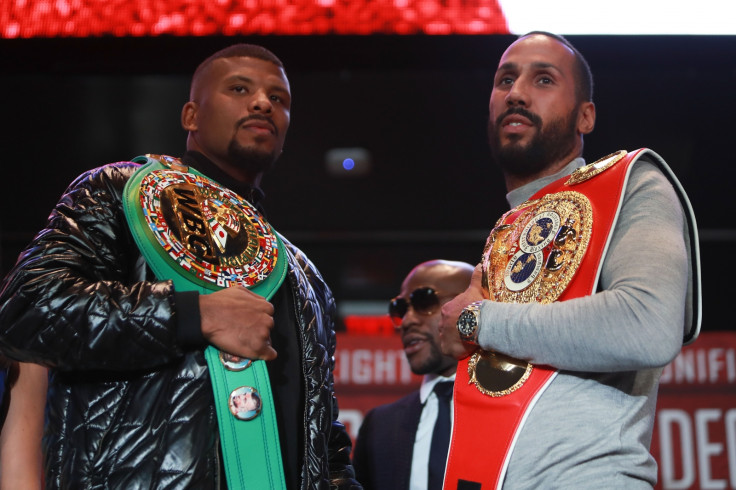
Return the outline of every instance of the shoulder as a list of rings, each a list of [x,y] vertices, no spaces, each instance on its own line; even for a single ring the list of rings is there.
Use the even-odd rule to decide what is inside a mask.
[[[408,408],[421,405],[421,403],[418,390],[416,390],[393,402],[377,406],[370,410],[365,418],[378,416],[380,418],[396,413]]]
[[[631,170],[629,180],[630,184],[634,183],[648,185],[662,185],[671,187],[669,180],[660,167],[661,163],[658,163],[651,155],[643,154],[634,164]]]
[[[303,270],[309,274],[315,274],[319,275],[319,272],[316,267],[303,251],[291,242],[283,235],[279,233],[279,236],[287,249],[294,260]]]
[[[579,178],[573,185],[590,179],[594,186],[606,188],[612,193],[612,197],[617,198],[619,191],[623,194],[621,204],[624,209],[643,205],[649,209],[665,206],[669,209],[680,210],[678,193],[681,188],[676,177],[664,159],[655,152],[647,148],[642,148],[632,152],[621,151],[613,153],[579,169],[583,173],[579,175],[573,174],[573,178]],[[600,188],[595,190],[596,194],[600,194]],[[601,181],[596,180],[607,176]]]
[[[367,412],[360,427],[358,439],[363,438],[363,440],[374,437],[379,438],[389,434],[393,436],[397,436],[397,431],[407,429],[407,424],[417,423],[420,415],[422,407],[418,390],[417,390],[393,402],[377,406]]]
[[[122,189],[130,178],[140,167],[138,164],[127,161],[122,161],[108,164],[88,170],[77,177],[69,186],[67,192],[71,192],[75,190],[82,189],[92,190],[99,189]]]
[[[320,272],[314,264],[303,251],[293,244],[283,235],[279,235],[290,257],[290,261],[293,266],[297,266],[304,274],[309,283],[319,288],[323,292],[326,299],[331,301],[332,297],[332,292]]]
[[[65,216],[79,222],[98,222],[105,217],[109,218],[117,214],[118,208],[122,209],[120,205],[125,184],[140,166],[132,162],[117,162],[91,169],[81,174],[69,184],[62,195],[50,217],[50,226],[64,226],[59,222],[53,221],[60,216]]]
[[[650,209],[668,212],[677,211],[673,214],[682,214],[680,202],[671,173],[664,160],[658,161],[655,156],[648,154],[643,154],[633,165],[630,171],[625,191],[625,205],[643,206]]]
[[[121,161],[100,166],[89,170],[80,175],[75,181],[93,180],[126,181],[140,168],[140,165],[129,161]]]

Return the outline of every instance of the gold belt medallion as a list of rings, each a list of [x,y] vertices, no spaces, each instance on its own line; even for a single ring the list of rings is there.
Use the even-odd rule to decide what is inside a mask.
[[[533,368],[532,364],[495,352],[478,350],[472,355],[468,365],[469,383],[474,383],[477,389],[488,396],[498,397],[510,394],[523,385],[530,375]]]
[[[556,301],[571,281],[581,262],[590,239],[592,223],[592,210],[589,200],[580,192],[564,191],[544,196],[538,200],[525,204],[521,213],[511,225],[503,224],[493,229],[486,244],[482,259],[484,281],[491,299],[501,302],[524,303],[550,303]]]
[[[567,185],[575,185],[584,182],[610,168],[624,158],[628,153],[624,150],[619,150],[618,152],[612,153],[590,164],[580,167],[574,171],[566,182]]]
[[[593,219],[590,202],[583,194],[572,191],[564,191],[544,196],[537,200],[527,202],[506,214],[491,232],[485,246],[482,258],[483,286],[489,292],[489,298],[497,302],[518,303],[551,303],[557,300],[570,283],[579,267],[590,240]],[[471,382],[483,393],[490,396],[502,396],[513,392],[525,382],[534,367],[530,363],[492,352],[477,351],[470,359],[468,368]],[[520,212],[511,224],[504,223],[505,216]]]
[[[252,286],[266,279],[275,266],[278,255],[278,240],[270,226],[252,205],[233,192],[200,175],[181,171],[172,165],[170,169],[152,171],[143,178],[140,188],[140,201],[143,209],[145,221],[164,250],[176,263],[200,280],[222,287],[236,285]]]

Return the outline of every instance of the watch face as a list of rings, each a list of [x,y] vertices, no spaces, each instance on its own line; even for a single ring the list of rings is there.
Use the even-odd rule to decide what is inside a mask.
[[[475,329],[475,318],[474,314],[468,311],[464,311],[461,315],[458,322],[458,327],[462,335],[466,337],[472,335]]]

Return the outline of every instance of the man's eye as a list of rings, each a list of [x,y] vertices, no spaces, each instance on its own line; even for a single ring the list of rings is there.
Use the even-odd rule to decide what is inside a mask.
[[[247,92],[247,88],[243,86],[235,86],[231,89],[235,92],[238,93],[245,93]]]
[[[503,77],[498,80],[498,85],[509,85],[513,84],[514,81],[513,78],[509,77]]]
[[[280,96],[276,95],[271,95],[270,98],[270,100],[278,102],[281,102],[282,100],[282,98]]]
[[[553,82],[553,80],[549,77],[543,76],[538,79],[539,83],[545,85],[552,84]]]

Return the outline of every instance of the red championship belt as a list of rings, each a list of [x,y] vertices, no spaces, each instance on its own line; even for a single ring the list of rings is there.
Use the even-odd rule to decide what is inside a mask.
[[[629,168],[642,150],[631,153],[620,151],[576,170],[571,176],[557,180],[539,191],[526,202],[505,214],[490,233],[483,254],[483,285],[492,301],[520,303],[553,303],[591,294],[596,290],[601,266],[620,208]],[[554,368],[535,365],[494,352],[480,350],[458,363],[454,395],[454,424],[443,488],[463,490],[500,488],[518,435],[532,407],[558,372]]]

